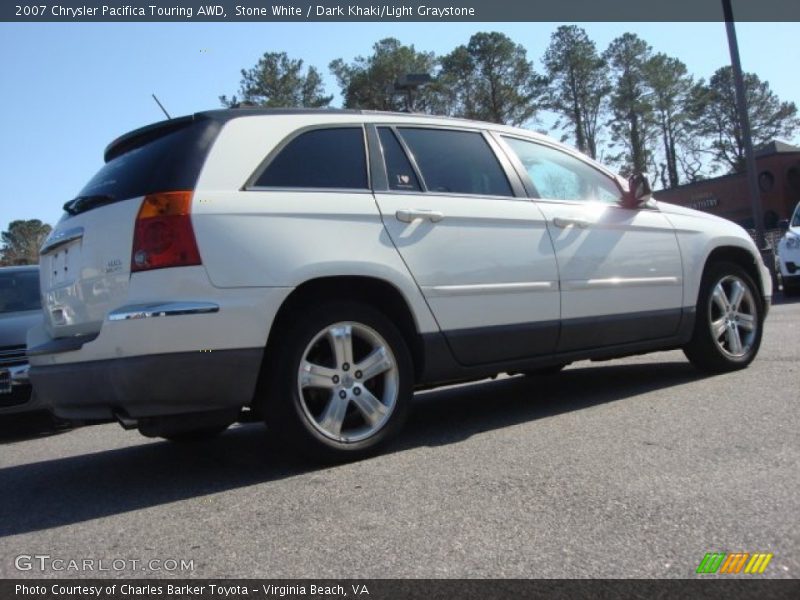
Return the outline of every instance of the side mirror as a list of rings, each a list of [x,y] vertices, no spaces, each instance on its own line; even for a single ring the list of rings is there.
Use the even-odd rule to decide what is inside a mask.
[[[629,190],[624,199],[624,205],[628,208],[637,208],[644,202],[648,201],[652,195],[651,187],[648,178],[643,174],[639,173],[630,177],[628,181],[629,185]]]
[[[789,220],[787,219],[783,219],[778,222],[778,227],[784,234],[789,228]]]

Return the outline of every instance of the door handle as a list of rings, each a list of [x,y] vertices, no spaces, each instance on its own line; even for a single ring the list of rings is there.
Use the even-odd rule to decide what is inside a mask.
[[[560,217],[553,218],[554,225],[560,228],[578,227],[583,229],[588,228],[590,224],[588,220],[582,218],[576,217],[568,217],[564,218]]]
[[[441,221],[444,217],[442,212],[425,209],[401,209],[396,211],[395,217],[401,222],[410,223],[418,219],[426,219],[434,223]]]

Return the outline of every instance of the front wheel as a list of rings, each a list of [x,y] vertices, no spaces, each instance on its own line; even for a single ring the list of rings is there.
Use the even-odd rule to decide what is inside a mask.
[[[367,305],[354,302],[338,302],[319,306],[306,313],[294,315],[290,324],[279,332],[281,338],[274,347],[281,348],[270,374],[271,383],[265,408],[267,423],[288,443],[312,458],[325,461],[341,461],[359,459],[372,453],[391,438],[400,428],[405,419],[413,390],[413,369],[409,351],[401,333],[383,314]]]
[[[709,372],[724,372],[744,368],[754,359],[760,346],[763,326],[763,303],[756,285],[744,269],[733,263],[720,262],[709,265],[702,279],[697,307],[695,327],[692,339],[684,349],[685,354],[696,367]]]

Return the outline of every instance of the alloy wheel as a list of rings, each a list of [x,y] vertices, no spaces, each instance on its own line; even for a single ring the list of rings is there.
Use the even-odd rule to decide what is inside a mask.
[[[385,426],[396,406],[399,392],[399,371],[396,359],[389,345],[377,331],[361,323],[348,321],[331,324],[316,334],[304,351],[298,370],[297,383],[301,407],[308,421],[319,433],[338,442],[351,443],[361,441],[374,435]]]
[[[758,324],[756,303],[752,291],[745,281],[734,275],[727,275],[718,282],[712,292],[709,304],[709,321],[712,337],[718,347],[725,355],[735,358],[741,358],[750,352],[755,342]]]

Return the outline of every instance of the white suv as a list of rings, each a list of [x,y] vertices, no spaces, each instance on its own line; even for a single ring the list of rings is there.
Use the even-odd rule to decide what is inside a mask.
[[[778,261],[782,282],[784,295],[794,295],[800,293],[800,204],[798,204],[789,222],[783,221],[787,229],[778,246]]]
[[[196,438],[222,431],[247,406],[287,441],[316,456],[331,459],[357,458],[375,449],[401,427],[415,387],[478,379],[499,373],[546,373],[578,359],[604,359],[680,347],[699,368],[722,372],[747,366],[758,352],[772,282],[752,241],[741,227],[717,217],[653,200],[642,177],[626,182],[575,151],[528,131],[485,123],[417,115],[349,111],[240,109],[207,112],[154,124],[122,136],[105,149],[105,165],[81,191],[42,248],[41,269],[45,324],[29,333],[30,376],[36,388],[62,418],[116,419],[124,426],[171,439]]]

